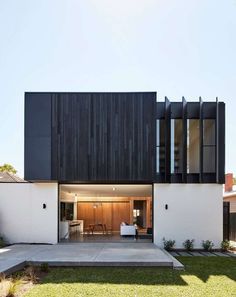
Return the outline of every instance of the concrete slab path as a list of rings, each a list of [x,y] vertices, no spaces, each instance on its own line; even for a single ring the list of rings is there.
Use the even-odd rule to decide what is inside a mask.
[[[34,264],[47,263],[52,266],[142,266],[173,267],[178,266],[178,269],[184,266],[179,261],[174,261],[172,256],[151,243],[87,243],[71,244],[46,245],[35,245],[19,244],[0,249],[0,272],[9,273],[17,270],[20,265],[24,266],[25,264],[30,263]]]
[[[205,257],[217,257],[215,256],[224,257],[236,257],[236,251],[216,252],[218,251],[205,252],[207,251],[181,251],[175,250],[177,251],[172,251],[168,252],[173,256],[175,257],[182,256],[187,256],[192,257],[190,256],[195,256],[200,257],[198,256]]]

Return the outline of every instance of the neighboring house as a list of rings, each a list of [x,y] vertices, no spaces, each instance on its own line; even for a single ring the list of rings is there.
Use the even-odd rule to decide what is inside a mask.
[[[224,228],[227,230],[227,236],[229,240],[236,241],[236,187],[233,183],[233,173],[229,173],[225,175],[225,182],[224,193],[223,195],[225,207],[228,213],[228,215],[226,212],[226,222],[225,222],[228,226],[228,228]]]
[[[7,172],[0,172],[0,184],[1,182],[6,183],[14,183],[18,182],[19,183],[24,182],[28,182],[23,179],[19,177],[15,174],[14,174]]]
[[[187,239],[195,239],[195,248],[200,247],[202,240],[211,239],[217,249],[223,237],[223,219],[222,186],[224,182],[225,150],[225,104],[221,102],[188,102],[183,98],[181,102],[170,102],[166,97],[165,102],[156,102],[156,92],[135,92],[131,93],[25,93],[25,180],[31,182],[26,184],[1,185],[0,216],[0,232],[11,242],[29,242],[56,243],[61,240],[77,241],[104,239],[112,241],[119,240],[120,235],[136,235],[138,240],[151,240],[161,247],[163,238],[176,240],[176,248],[182,248],[183,241]]]

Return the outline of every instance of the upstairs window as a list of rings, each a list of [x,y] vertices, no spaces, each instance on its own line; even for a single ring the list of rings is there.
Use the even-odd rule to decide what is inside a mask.
[[[156,121],[156,172],[160,174],[165,173],[165,120],[163,119]]]
[[[171,122],[171,173],[174,174],[182,173],[183,171],[183,166],[182,168],[183,162],[183,124],[182,119],[172,119]]]
[[[200,134],[199,123],[199,119],[188,119],[187,122],[187,173],[192,174],[193,174],[199,173],[200,167],[200,148],[199,150],[200,144]]]
[[[215,120],[213,119],[207,119],[203,120],[203,172],[206,173],[215,173],[216,171],[216,164],[215,166],[216,160],[216,135]]]

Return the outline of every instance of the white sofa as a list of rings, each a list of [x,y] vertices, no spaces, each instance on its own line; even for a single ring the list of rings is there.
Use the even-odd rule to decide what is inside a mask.
[[[131,236],[135,236],[136,234],[136,227],[133,225],[121,225],[120,228],[120,235],[122,236],[126,236],[130,235]]]

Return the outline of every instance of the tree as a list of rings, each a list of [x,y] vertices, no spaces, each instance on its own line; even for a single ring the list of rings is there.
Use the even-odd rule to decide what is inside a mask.
[[[5,163],[5,165],[4,163],[1,167],[0,165],[0,172],[6,172],[16,174],[17,172],[17,170],[10,164]]]

